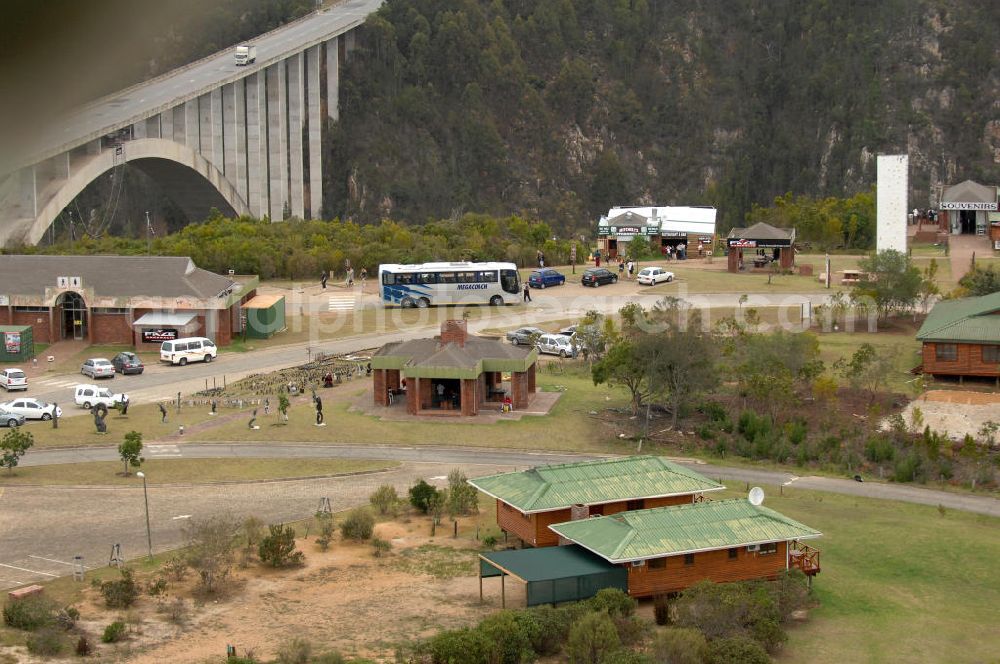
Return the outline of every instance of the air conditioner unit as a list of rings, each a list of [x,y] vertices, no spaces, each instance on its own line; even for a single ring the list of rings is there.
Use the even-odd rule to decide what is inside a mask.
[[[757,552],[761,549],[759,544],[752,544],[754,545],[748,545],[745,549],[749,552]]]
[[[631,561],[631,566],[634,567],[641,567],[645,566],[645,562],[646,561],[642,560]]]

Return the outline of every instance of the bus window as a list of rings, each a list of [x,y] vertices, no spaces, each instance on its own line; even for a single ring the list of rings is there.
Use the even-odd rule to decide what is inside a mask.
[[[462,272],[457,274],[457,281],[460,283],[475,283],[477,280],[477,276],[475,272]]]
[[[410,274],[398,274],[397,277],[397,283],[402,284],[412,284],[414,275]]]
[[[444,272],[438,274],[440,284],[441,283],[456,283],[456,274],[451,272]]]
[[[422,284],[434,284],[438,282],[437,273],[421,273],[417,275],[417,283]]]
[[[503,291],[510,293],[517,294],[520,292],[519,285],[519,276],[517,270],[501,270],[500,278]]]
[[[484,283],[497,283],[497,271],[484,271],[478,273],[479,282]]]
[[[395,284],[396,280],[396,275],[385,271],[382,275],[382,283],[386,285],[391,285]]]

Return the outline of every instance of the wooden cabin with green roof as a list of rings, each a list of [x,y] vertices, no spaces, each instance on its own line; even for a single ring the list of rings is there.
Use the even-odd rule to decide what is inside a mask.
[[[1000,292],[982,296],[939,301],[928,315],[916,336],[922,343],[922,373],[933,375],[971,376],[993,377],[1000,383]]]
[[[580,546],[609,562],[627,569],[628,592],[633,598],[679,592],[703,580],[719,583],[761,579],[773,579],[789,569],[799,569],[810,577],[820,572],[819,551],[801,542],[821,536],[820,532],[763,506],[752,504],[747,498],[721,501],[706,501],[685,505],[625,512],[609,516],[576,520],[550,525],[549,529],[564,540]]]
[[[691,470],[663,458],[654,456],[634,456],[537,467],[527,470],[470,479],[469,483],[496,500],[497,523],[504,532],[514,535],[528,545],[537,547],[558,545],[560,541],[558,534],[548,527],[554,524],[601,515],[611,515],[625,511],[694,503],[703,500],[705,493],[725,489],[722,485]]]

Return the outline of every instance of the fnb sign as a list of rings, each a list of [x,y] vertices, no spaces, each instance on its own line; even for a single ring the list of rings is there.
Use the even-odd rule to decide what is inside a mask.
[[[729,246],[736,248],[754,248],[757,246],[757,242],[753,240],[739,239],[734,239],[729,241]]]

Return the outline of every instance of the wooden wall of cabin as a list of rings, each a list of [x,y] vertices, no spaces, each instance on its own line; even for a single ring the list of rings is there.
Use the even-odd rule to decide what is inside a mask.
[[[984,376],[993,377],[1000,376],[1000,363],[983,361],[983,355],[984,345],[960,343],[954,344],[956,348],[956,359],[952,361],[937,360],[937,343],[925,342],[922,346],[922,355],[923,373],[928,374],[957,375]]]
[[[685,555],[666,557],[666,566],[661,569],[650,568],[650,560],[640,567],[628,566],[628,578],[629,594],[634,597],[649,597],[657,594],[681,591],[704,579],[716,582],[731,582],[744,580],[774,578],[786,569],[787,542],[778,542],[775,553],[748,552],[745,546],[735,547],[738,555],[735,559],[729,558],[729,549],[695,553],[692,565],[685,564]]]

